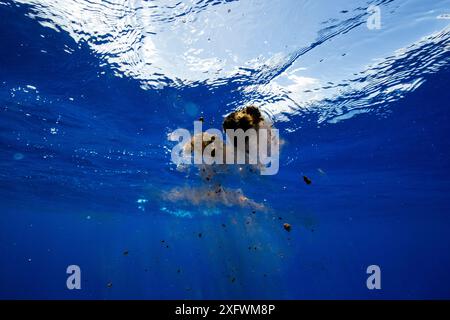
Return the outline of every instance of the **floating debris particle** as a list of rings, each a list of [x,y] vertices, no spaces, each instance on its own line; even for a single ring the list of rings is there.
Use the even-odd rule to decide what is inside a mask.
[[[198,233],[198,237],[201,238],[202,237],[202,233]]]
[[[129,253],[128,249],[127,251],[126,249],[123,253],[124,256],[127,256]]]
[[[113,284],[111,283],[113,282],[108,282],[107,285],[108,288],[111,288]]]
[[[226,224],[223,223],[222,226],[224,228],[226,228]]]
[[[309,185],[313,182],[306,176],[303,176],[303,178],[304,182],[308,185]]]
[[[292,227],[289,223],[284,223],[283,226],[284,229],[289,232],[291,231]]]
[[[230,283],[234,283],[236,279],[235,277],[232,277],[230,281],[232,282]]]

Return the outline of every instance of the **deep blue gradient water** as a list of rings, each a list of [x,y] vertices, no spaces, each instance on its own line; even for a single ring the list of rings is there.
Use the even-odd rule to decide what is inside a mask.
[[[308,299],[320,298],[409,299],[450,298],[450,89],[450,1],[164,1],[0,0],[0,298],[65,299]],[[275,124],[285,142],[281,150],[279,174],[271,176],[248,174],[222,177],[224,186],[242,190],[248,198],[265,205],[267,211],[254,213],[247,207],[202,202],[198,204],[168,201],[163,195],[174,188],[207,188],[195,169],[180,173],[171,161],[168,134],[179,127],[193,130],[193,121],[203,115],[205,127],[220,128],[224,115],[248,103],[258,105]],[[74,264],[81,267],[82,290],[66,289],[66,267]],[[380,265],[382,290],[367,290],[367,266]],[[373,4],[380,9],[381,29],[368,29],[366,22],[372,13],[366,9]],[[283,222],[293,225],[290,233],[283,229]],[[303,174],[312,180],[311,186],[303,183]]]

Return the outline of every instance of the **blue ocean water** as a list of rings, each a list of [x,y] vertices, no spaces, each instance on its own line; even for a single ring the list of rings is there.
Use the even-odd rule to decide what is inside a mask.
[[[450,1],[238,1],[0,0],[0,299],[356,299],[419,299],[450,298],[450,140],[449,108],[450,58]],[[268,210],[255,212],[251,208],[228,203],[172,201],[163,195],[180,187],[189,193],[209,187],[194,168],[182,173],[171,161],[172,142],[166,137],[177,128],[193,129],[193,121],[203,116],[205,127],[220,128],[225,115],[248,104],[257,105],[273,122],[283,140],[277,175],[233,174],[223,177],[224,186],[242,193]],[[81,270],[81,290],[67,290],[67,266],[78,265]],[[381,271],[381,290],[368,290],[366,268],[377,264]],[[374,19],[381,21],[375,29],[368,23]],[[292,226],[290,233],[283,228],[284,222]],[[305,185],[303,175],[313,182]]]

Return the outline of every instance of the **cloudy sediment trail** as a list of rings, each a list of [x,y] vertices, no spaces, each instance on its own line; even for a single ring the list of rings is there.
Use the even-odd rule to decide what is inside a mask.
[[[257,211],[265,212],[269,209],[265,205],[247,197],[241,189],[226,188],[221,186],[216,186],[215,188],[211,188],[208,186],[202,186],[200,187],[176,187],[170,190],[162,192],[162,196],[163,200],[177,203],[178,202],[184,202],[192,205],[199,206],[214,207],[218,205],[222,205],[228,207],[233,207],[235,206],[243,208],[248,208]]]
[[[234,109],[246,103],[257,103],[274,121],[288,121],[292,116],[306,112],[316,112],[318,122],[337,122],[361,113],[382,113],[386,104],[400,98],[421,85],[426,74],[433,73],[448,64],[449,42],[450,36],[448,15],[449,1],[426,3],[415,1],[336,1],[326,7],[306,1],[261,2],[257,1],[149,1],[25,0],[0,2],[4,5],[23,5],[27,7],[29,17],[56,31],[68,33],[77,44],[86,43],[100,59],[99,63],[107,63],[119,77],[128,77],[138,80],[142,88],[149,90],[167,87],[194,87],[202,84],[212,88],[231,84],[242,96],[242,100],[228,102],[227,111]],[[381,30],[368,30],[366,23],[371,13],[368,8],[374,5],[379,6],[381,15]],[[297,130],[296,123],[287,126],[289,131]],[[293,4],[297,10],[291,13]]]

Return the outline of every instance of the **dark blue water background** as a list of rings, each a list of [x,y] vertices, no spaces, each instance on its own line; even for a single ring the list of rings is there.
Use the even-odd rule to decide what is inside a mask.
[[[245,39],[279,39],[261,50],[252,42],[234,47],[218,32],[208,34],[211,56],[230,47],[243,57],[256,49],[265,59],[281,48],[282,58],[255,66],[229,62],[223,68],[237,67],[236,73],[200,73],[190,70],[180,52],[170,50],[182,37],[174,31],[157,54],[141,57],[147,66],[125,58],[127,48],[104,45],[119,41],[118,35],[101,36],[103,24],[121,29],[116,20],[92,22],[99,28],[91,30],[76,20],[92,11],[102,15],[101,5],[79,1],[54,2],[53,7],[70,12],[66,17],[45,2],[0,2],[0,298],[114,299],[119,298],[195,299],[264,298],[288,299],[307,298],[450,298],[450,136],[449,111],[450,91],[448,1],[423,2],[419,1],[342,2],[327,9],[327,3],[283,1],[275,17],[264,18],[258,10],[245,12],[245,1],[200,1],[182,14],[173,13],[177,6],[155,4],[154,21],[160,22],[152,37],[171,29],[178,18],[181,27],[205,16],[217,22],[217,10],[221,10],[223,29],[239,21]],[[257,103],[273,119],[284,141],[277,176],[246,175],[225,178],[230,188],[240,188],[250,198],[265,205],[270,210],[254,214],[248,207],[165,202],[161,194],[175,187],[200,187],[204,184],[193,169],[189,174],[178,172],[170,161],[170,144],[166,135],[177,128],[193,129],[193,121],[203,115],[206,127],[220,128],[224,115],[247,103]],[[319,71],[306,75],[312,88],[300,89],[276,80],[299,66]],[[387,21],[379,31],[366,31],[367,6],[378,3]],[[382,291],[366,289],[366,268],[373,263],[382,269]],[[66,289],[66,268],[73,263],[82,269],[82,290]],[[126,16],[144,14],[119,1],[103,3]],[[310,40],[300,40],[301,29],[310,23]],[[292,15],[309,15],[319,15],[317,24]],[[282,19],[287,21],[288,35],[279,33]],[[66,3],[79,3],[85,12],[78,13]],[[122,30],[135,30],[132,24],[123,23]],[[285,222],[292,224],[291,233],[282,229]],[[303,182],[303,174],[313,180],[310,186]],[[314,94],[318,97],[296,95],[297,91]],[[271,6],[260,0],[258,5]]]

